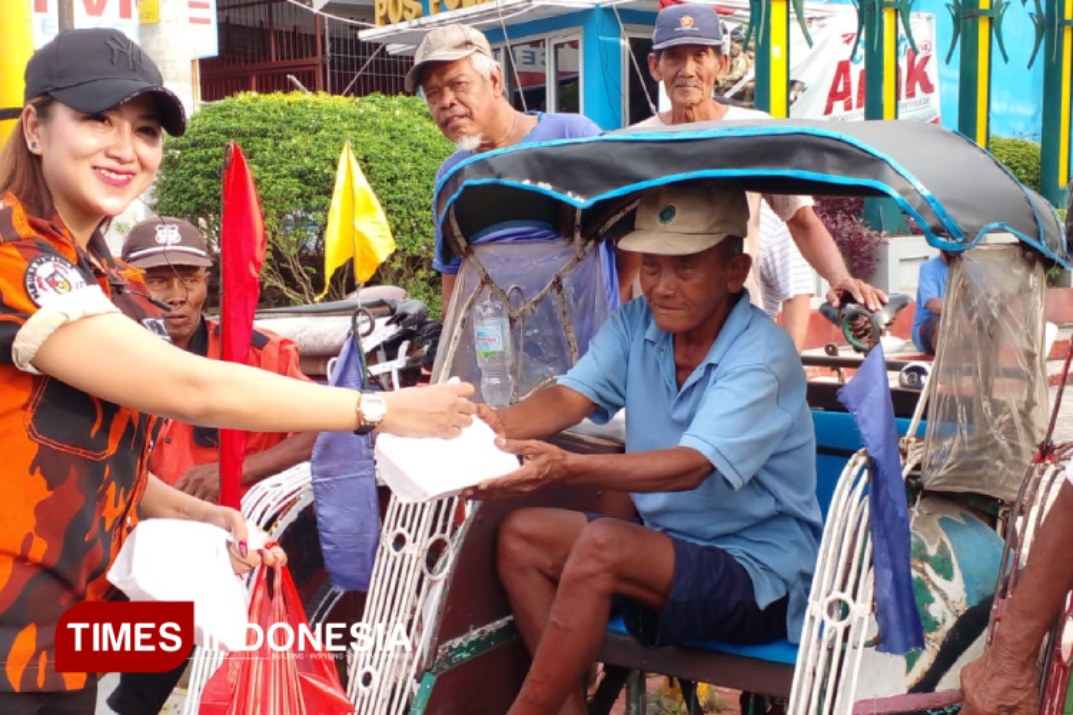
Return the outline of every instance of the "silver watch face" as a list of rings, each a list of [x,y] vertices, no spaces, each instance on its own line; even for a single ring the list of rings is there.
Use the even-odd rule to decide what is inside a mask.
[[[374,392],[362,392],[361,409],[362,416],[365,421],[373,424],[377,424],[383,420],[386,415],[387,409],[386,403],[382,395]]]

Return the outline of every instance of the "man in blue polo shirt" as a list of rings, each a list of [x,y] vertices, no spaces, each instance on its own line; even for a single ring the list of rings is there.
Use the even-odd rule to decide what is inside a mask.
[[[439,186],[443,177],[458,163],[477,154],[520,144],[594,136],[601,133],[600,127],[580,114],[524,112],[516,110],[505,96],[502,69],[495,60],[488,40],[479,30],[463,24],[453,24],[432,30],[424,37],[415,54],[414,63],[406,77],[407,91],[420,91],[427,103],[432,117],[446,138],[455,144],[458,150],[446,159],[437,172],[435,186]],[[442,274],[443,307],[446,314],[462,260],[445,244],[442,226],[436,221],[433,267]],[[486,240],[553,240],[561,237],[555,227],[511,225],[482,238]],[[617,307],[619,300],[613,248],[601,246],[609,305]]]
[[[943,310],[951,253],[942,250],[939,255],[922,262],[919,270],[918,287],[913,324],[911,334],[912,340],[917,349],[928,354],[935,354],[938,342],[938,330]]]
[[[642,253],[641,282],[645,300],[635,299],[618,310],[593,339],[585,356],[556,384],[511,407],[495,410],[481,406],[478,413],[504,437],[501,446],[524,457],[519,471],[478,485],[468,496],[487,499],[529,492],[555,483],[629,491],[640,518],[633,521],[555,509],[519,509],[504,519],[498,538],[498,568],[520,634],[534,661],[510,714],[586,713],[582,681],[602,642],[613,601],[622,609],[627,628],[644,643],[658,647],[706,637],[744,644],[799,637],[821,531],[821,515],[815,495],[815,438],[805,396],[806,380],[791,339],[750,301],[744,286],[752,261],[741,249],[750,213],[744,193],[693,182],[648,190],[641,197],[634,231],[619,242],[618,249]],[[626,455],[577,455],[539,440],[589,417],[601,424],[626,407]]]

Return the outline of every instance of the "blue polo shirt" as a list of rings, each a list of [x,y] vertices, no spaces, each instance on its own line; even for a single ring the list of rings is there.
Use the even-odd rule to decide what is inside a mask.
[[[598,406],[590,418],[602,425],[621,408],[626,407],[626,449],[628,453],[685,446],[700,451],[712,464],[713,472],[698,488],[689,491],[631,494],[645,525],[684,540],[720,547],[732,555],[750,574],[759,608],[789,595],[787,632],[791,641],[799,640],[822,527],[816,490],[814,429],[806,398],[806,380],[797,352],[787,334],[750,302],[744,290],[705,358],[679,389],[675,377],[673,337],[657,327],[644,299],[634,299],[615,313],[591,341],[588,353],[558,382],[586,396]]]
[[[537,125],[517,144],[529,144],[563,139],[584,138],[598,135],[602,131],[598,125],[582,115],[567,113],[549,113],[537,112]],[[433,265],[434,269],[444,274],[458,274],[461,264],[461,258],[447,251],[440,221],[436,220],[436,195],[443,179],[456,165],[475,155],[472,151],[458,150],[445,159],[435,176],[433,210],[435,225]],[[556,240],[560,238],[560,231],[555,226],[526,223],[494,226],[487,229],[482,235],[469,238],[472,242],[547,240]],[[618,285],[613,245],[605,240],[598,249],[606,283],[605,290],[611,309],[619,305]]]
[[[911,337],[914,344],[921,351],[926,350],[921,341],[920,331],[924,323],[931,313],[925,306],[928,301],[934,298],[944,299],[949,269],[948,265],[943,261],[941,256],[934,256],[921,264],[919,271],[917,295]]]

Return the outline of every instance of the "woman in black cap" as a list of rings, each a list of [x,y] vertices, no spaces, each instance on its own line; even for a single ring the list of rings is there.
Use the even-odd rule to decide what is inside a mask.
[[[170,517],[207,521],[229,529],[236,541],[236,569],[252,568],[260,558],[245,549],[246,523],[238,512],[194,499],[163,484],[147,473],[148,448],[158,414],[197,424],[262,431],[383,430],[412,435],[454,436],[472,420],[471,386],[454,384],[375,395],[297,381],[239,365],[199,358],[162,340],[161,311],[153,305],[138,277],[110,256],[100,230],[152,184],[161,160],[164,132],[178,136],[186,129],[183,107],[177,97],[162,86],[160,71],[135,43],[113,29],[88,29],[64,32],[30,58],[26,72],[26,106],[0,158],[0,446],[4,467],[4,494],[0,504],[0,713],[93,713],[95,706],[95,678],[83,673],[58,673],[54,663],[55,628],[63,612],[78,601],[100,599],[108,588],[105,572],[137,518]],[[266,562],[283,555],[265,551]]]

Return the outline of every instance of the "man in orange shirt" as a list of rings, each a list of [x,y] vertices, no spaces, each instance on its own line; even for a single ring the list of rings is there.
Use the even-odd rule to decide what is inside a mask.
[[[144,281],[153,299],[168,305],[164,318],[168,334],[175,345],[196,354],[217,359],[221,357],[221,330],[218,322],[201,313],[207,298],[212,261],[203,237],[195,227],[181,219],[153,218],[136,224],[126,238],[122,251],[122,260],[145,271]],[[165,423],[153,448],[149,468],[157,477],[187,493],[209,501],[217,502],[219,494],[218,430],[170,420]],[[253,483],[309,459],[316,434],[265,433],[248,433],[242,477],[243,493]],[[297,346],[291,341],[266,331],[254,329],[247,364],[287,376],[308,380],[300,370]]]
[[[201,313],[207,298],[212,261],[203,237],[193,225],[175,218],[155,218],[135,224],[124,242],[121,256],[125,262],[144,271],[144,282],[152,299],[168,312],[163,317],[168,336],[177,347],[211,358],[221,358],[221,332],[219,323]],[[149,471],[165,482],[199,498],[214,502],[219,498],[219,459],[217,430],[168,419],[163,425],[150,453]],[[248,433],[242,476],[243,493],[253,483],[309,459],[317,433]],[[159,712],[185,670],[186,664],[166,673],[124,673],[117,688],[108,699],[109,708],[120,715],[144,715]],[[294,378],[309,379],[300,372],[297,346],[288,340],[262,330],[253,330],[247,364]]]

